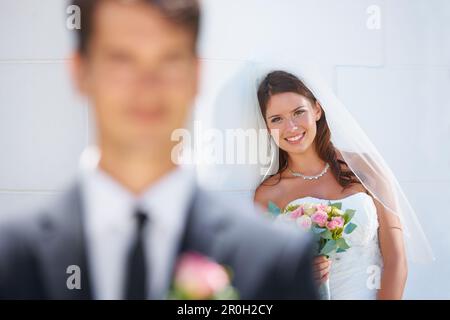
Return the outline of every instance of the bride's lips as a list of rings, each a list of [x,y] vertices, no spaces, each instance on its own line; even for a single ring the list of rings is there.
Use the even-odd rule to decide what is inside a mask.
[[[306,134],[306,132],[303,132],[303,133],[293,136],[284,138],[288,143],[294,145],[298,144],[302,142]]]

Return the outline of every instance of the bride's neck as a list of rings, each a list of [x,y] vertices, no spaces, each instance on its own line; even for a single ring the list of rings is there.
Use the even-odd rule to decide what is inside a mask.
[[[316,175],[324,169],[326,162],[322,160],[314,149],[310,148],[309,150],[301,154],[288,154],[288,167],[295,172],[299,172],[305,175]]]

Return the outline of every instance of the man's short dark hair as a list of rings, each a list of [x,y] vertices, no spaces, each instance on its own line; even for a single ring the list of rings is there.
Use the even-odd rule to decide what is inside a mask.
[[[200,18],[200,8],[197,0],[125,0],[129,2],[141,2],[149,5],[156,9],[171,22],[179,26],[192,33],[194,41],[194,46],[195,48],[199,32]],[[77,46],[78,50],[81,54],[85,54],[87,51],[88,44],[93,31],[94,21],[94,15],[95,11],[101,3],[108,0],[71,0],[72,5],[75,5],[79,7],[81,12],[81,28],[76,30],[77,36]],[[116,1],[125,1],[123,0],[113,0]]]

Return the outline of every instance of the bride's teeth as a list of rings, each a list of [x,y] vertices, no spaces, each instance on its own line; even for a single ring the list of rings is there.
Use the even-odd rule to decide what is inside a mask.
[[[286,138],[288,141],[292,141],[292,142],[300,140],[303,136],[305,134],[300,134],[302,135],[294,136],[296,137]]]

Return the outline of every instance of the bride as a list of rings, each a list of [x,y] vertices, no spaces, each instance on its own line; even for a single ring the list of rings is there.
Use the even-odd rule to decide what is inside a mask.
[[[343,208],[355,209],[356,213],[352,221],[359,227],[347,238],[351,248],[345,252],[331,254],[328,259],[323,256],[316,257],[314,266],[316,279],[319,285],[329,281],[331,299],[401,299],[405,288],[408,266],[405,245],[412,248],[412,257],[428,261],[432,258],[431,250],[410,206],[393,174],[356,122],[333,94],[311,80],[309,85],[300,77],[285,71],[277,70],[265,74],[257,89],[257,100],[264,123],[270,133],[269,140],[279,157],[272,164],[270,175],[256,188],[255,201],[266,209],[270,201],[284,209],[288,204],[341,202]]]

